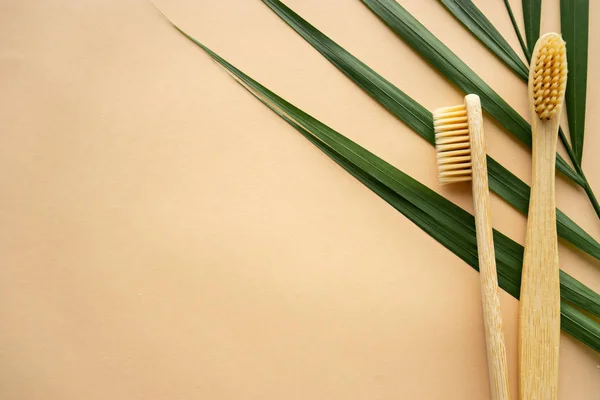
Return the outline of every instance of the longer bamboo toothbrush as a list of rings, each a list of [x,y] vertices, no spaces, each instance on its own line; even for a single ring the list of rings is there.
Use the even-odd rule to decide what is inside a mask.
[[[484,323],[491,396],[492,400],[506,400],[510,399],[505,345],[502,324],[491,218],[487,168],[481,105],[478,95],[469,94],[465,97],[464,104],[435,110],[433,114],[439,177],[442,184],[473,180],[472,185],[480,275]]]
[[[557,400],[560,329],[560,293],[555,206],[555,162],[558,131],[567,78],[567,66],[565,44],[560,35],[550,32],[538,40],[532,54],[529,78],[528,91],[532,117],[533,161],[532,185],[523,266],[520,302],[520,331],[519,340],[520,400]]]

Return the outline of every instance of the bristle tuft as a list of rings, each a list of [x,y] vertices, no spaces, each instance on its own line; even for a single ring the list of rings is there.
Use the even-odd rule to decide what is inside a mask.
[[[553,34],[542,38],[543,42],[539,44],[540,47],[537,54],[537,59],[532,60],[533,78],[533,102],[536,113],[541,120],[549,120],[555,117],[561,111],[566,86],[567,74],[567,64],[565,43],[560,36]]]
[[[434,129],[437,155],[438,173],[439,181],[443,184],[470,181],[472,172],[470,142],[467,111],[464,105],[448,107],[438,109],[433,112]]]

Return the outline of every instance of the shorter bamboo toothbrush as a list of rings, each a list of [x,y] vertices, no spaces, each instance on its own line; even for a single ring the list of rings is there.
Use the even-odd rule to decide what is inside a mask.
[[[490,208],[489,190],[481,104],[478,96],[471,94],[465,97],[464,104],[435,110],[433,114],[439,179],[442,184],[452,183],[472,180],[472,190],[474,206],[484,323],[491,396],[492,400],[508,400],[510,396],[504,337],[502,323]]]
[[[538,40],[532,54],[528,87],[528,92],[532,117],[533,174],[523,265],[520,304],[519,352],[520,400],[556,400],[558,396],[558,373],[560,330],[560,293],[555,202],[555,169],[556,149],[559,123],[566,86],[567,66],[565,43],[557,33],[548,33]]]

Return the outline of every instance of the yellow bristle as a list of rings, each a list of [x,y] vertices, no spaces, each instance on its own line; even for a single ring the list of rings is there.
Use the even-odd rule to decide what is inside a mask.
[[[460,105],[456,106],[448,107],[438,109],[433,112],[434,129],[437,155],[438,175],[441,184],[470,181],[472,173],[470,141],[467,112],[465,105]]]
[[[532,60],[533,78],[533,102],[537,116],[543,120],[550,120],[561,110],[566,86],[567,76],[567,66],[565,42],[557,35],[549,35],[544,42],[540,44],[536,59]]]

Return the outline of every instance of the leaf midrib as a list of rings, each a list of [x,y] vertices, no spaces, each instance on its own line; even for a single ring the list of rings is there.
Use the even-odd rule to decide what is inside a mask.
[[[577,42],[578,42],[575,38],[576,32],[576,28],[575,24],[576,20],[576,15],[578,8],[573,3],[573,12],[572,35],[573,41],[572,45],[574,50],[573,51],[573,59],[576,60],[578,52],[577,49]],[[574,66],[572,75],[573,79],[573,90],[577,90],[578,86],[578,79],[579,75],[575,73],[575,66]],[[579,120],[578,115],[575,115],[567,117],[573,118],[573,123],[575,134],[577,133],[579,124]],[[577,107],[578,95],[572,96],[573,102],[573,114],[579,114],[578,113],[579,107]],[[579,153],[578,145],[576,145],[577,151]]]

